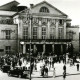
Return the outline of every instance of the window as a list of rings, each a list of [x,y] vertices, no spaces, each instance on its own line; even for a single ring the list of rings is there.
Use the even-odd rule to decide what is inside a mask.
[[[5,46],[5,52],[6,54],[10,54],[11,52],[11,46]]]
[[[73,39],[73,32],[69,31],[71,32],[67,32],[67,39]]]
[[[23,29],[23,39],[26,39],[24,40],[28,39],[28,27],[27,27]]]
[[[60,26],[61,25],[63,24],[63,20],[60,19],[59,22]]]
[[[42,39],[46,39],[46,27],[42,27]]]
[[[37,27],[34,27],[33,30],[33,39],[37,39]]]
[[[6,39],[10,39],[11,35],[11,31],[9,30],[4,31],[6,32]]]
[[[59,33],[59,39],[62,39],[63,37],[63,28],[59,28],[58,35]]]
[[[41,12],[49,13],[49,9],[46,7],[41,7],[40,9],[40,13]]]
[[[55,39],[55,28],[51,27],[50,30],[50,39]]]

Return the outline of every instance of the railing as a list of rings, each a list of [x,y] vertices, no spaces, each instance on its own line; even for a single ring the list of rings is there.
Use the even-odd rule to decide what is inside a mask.
[[[2,19],[1,21],[0,19],[0,24],[13,24],[13,19]]]

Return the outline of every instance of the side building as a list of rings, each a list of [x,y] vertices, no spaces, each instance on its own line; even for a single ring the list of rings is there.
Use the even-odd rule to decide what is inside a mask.
[[[18,28],[17,24],[14,24],[13,19],[13,15],[17,12],[12,10],[14,8],[11,8],[15,5],[18,5],[18,2],[13,1],[9,3],[4,5],[0,6],[0,55],[9,54],[14,54],[18,52],[17,47],[18,49]]]

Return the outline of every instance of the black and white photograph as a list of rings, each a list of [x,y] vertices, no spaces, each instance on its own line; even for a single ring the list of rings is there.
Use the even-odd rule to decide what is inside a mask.
[[[80,80],[80,0],[1,0],[0,3],[0,80]]]

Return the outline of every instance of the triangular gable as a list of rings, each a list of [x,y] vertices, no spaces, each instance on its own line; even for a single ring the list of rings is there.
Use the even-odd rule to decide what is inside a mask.
[[[1,6],[0,5],[0,10],[10,11],[14,11],[13,10],[12,8],[16,8],[19,3],[16,1],[12,1],[8,3]]]
[[[52,5],[45,1],[42,2],[35,5],[31,8],[32,10],[38,6],[44,4],[45,4],[52,8],[56,11],[62,15],[67,16],[67,15],[58,9]]]

